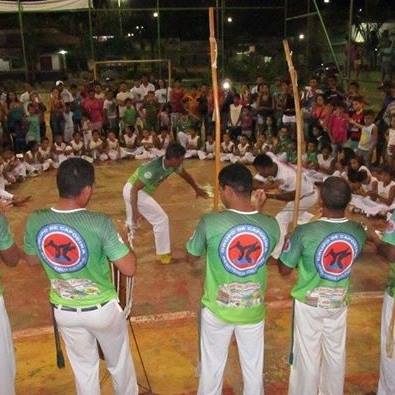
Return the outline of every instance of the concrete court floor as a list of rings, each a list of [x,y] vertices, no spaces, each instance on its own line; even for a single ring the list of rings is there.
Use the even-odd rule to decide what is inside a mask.
[[[164,394],[191,394],[197,388],[194,374],[197,346],[196,319],[190,316],[198,309],[203,273],[202,266],[192,267],[185,263],[164,267],[155,263],[152,231],[147,223],[143,223],[136,240],[136,248],[139,264],[134,295],[133,317],[143,317],[142,322],[135,325],[136,334],[144,355],[155,393]],[[21,266],[12,269],[2,266],[6,303],[16,339],[18,365],[17,394],[74,394],[70,370],[58,371],[55,365],[52,335],[46,335],[49,323],[47,295],[48,287],[42,268]],[[350,310],[347,376],[347,394],[364,394],[375,389],[377,378],[378,365],[380,298],[385,286],[388,268],[385,262],[374,254],[372,248],[368,246],[353,273],[352,290],[357,297],[353,298]],[[285,394],[288,376],[287,357],[289,345],[290,321],[289,294],[294,278],[285,280],[279,277],[276,267],[270,266],[268,291],[266,296],[269,306],[266,327],[266,394]],[[184,245],[201,215],[211,210],[211,200],[196,200],[192,190],[176,176],[171,176],[158,190],[155,197],[170,216],[172,240],[176,254],[182,255]],[[118,226],[122,227],[124,211],[122,197],[123,184],[138,165],[137,161],[124,161],[120,163],[97,165],[97,181],[90,209],[103,211],[112,216]],[[19,195],[33,194],[33,200],[23,207],[10,210],[8,214],[17,242],[22,243],[24,225],[28,214],[34,209],[51,206],[57,198],[54,173],[49,173],[25,182],[14,191]],[[185,166],[202,185],[209,188],[213,183],[214,166],[212,162],[187,161]],[[233,344],[224,387],[235,394],[240,394],[241,379]],[[275,214],[281,206],[279,202],[269,201],[266,208],[269,213]],[[110,393],[108,380],[104,380],[104,393]],[[137,369],[142,380],[140,365],[134,352]]]

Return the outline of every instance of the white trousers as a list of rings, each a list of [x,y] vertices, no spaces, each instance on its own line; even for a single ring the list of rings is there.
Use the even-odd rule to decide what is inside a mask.
[[[97,340],[102,348],[108,369],[111,375],[114,389],[116,395],[138,395],[138,388],[134,366],[130,351],[127,324],[122,309],[114,299],[97,310],[86,312],[72,312],[55,309],[55,317],[66,348],[67,354],[75,376],[77,395],[100,395],[99,368],[99,358],[97,344]]]
[[[279,225],[280,229],[280,237],[278,242],[275,248],[272,253],[272,255],[276,260],[280,256],[283,246],[285,237],[288,233],[289,223],[292,221],[294,209],[294,201],[289,201],[284,207],[275,217]],[[299,212],[298,221],[303,222],[308,210],[318,201],[318,191],[315,190],[313,194],[307,196],[300,199],[299,208]]]
[[[291,368],[288,395],[297,395],[343,395],[346,354],[345,350],[346,340],[346,329],[347,307],[335,309],[325,309],[318,307],[313,307],[295,300],[294,333],[294,342],[293,349],[294,359]]]
[[[186,149],[188,144],[188,134],[184,132],[178,132],[177,135],[178,140],[181,145]]]
[[[226,323],[220,320],[211,312],[207,308],[203,308],[201,315],[201,335],[200,339],[201,357],[201,368],[198,395],[222,395],[223,375],[228,355],[229,345],[234,332],[237,341],[238,349],[244,384],[243,395],[264,395],[263,381],[264,341],[264,321],[251,325],[235,325]]]
[[[169,219],[167,215],[158,203],[148,194],[141,189],[138,193],[138,202],[137,206],[140,213],[153,227],[155,242],[156,252],[157,256],[171,253],[170,240]],[[123,190],[123,195],[126,212],[126,224],[133,233],[137,228],[137,224],[133,223],[133,217],[131,199],[131,194],[132,184],[126,183]]]
[[[13,345],[10,325],[7,313],[6,311],[3,297],[0,294],[0,395],[15,395],[15,378],[16,372],[14,350]]]
[[[392,340],[395,344],[395,333],[389,333],[390,322],[392,318],[392,314],[394,306],[394,298],[392,297],[386,292],[384,295],[381,323],[381,350],[380,361],[380,375],[377,395],[391,395],[395,394],[395,346],[393,350],[392,359],[387,353],[387,341],[390,340],[388,336],[392,336]]]

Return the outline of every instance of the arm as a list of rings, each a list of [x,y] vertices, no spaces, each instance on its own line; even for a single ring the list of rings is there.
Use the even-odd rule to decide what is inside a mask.
[[[394,186],[390,189],[389,194],[387,199],[380,196],[378,196],[377,200],[381,203],[383,203],[389,206],[392,205],[393,202],[395,198],[395,186]]]
[[[266,194],[268,198],[276,199],[277,200],[289,202],[289,201],[293,201],[295,198],[295,191],[290,191],[292,192],[286,192],[272,193],[268,193]]]
[[[395,262],[395,246],[391,244],[385,242],[379,239],[379,238],[375,232],[372,228],[369,228],[368,233],[368,238],[375,246],[378,254],[382,256],[391,262]]]
[[[280,260],[278,260],[278,269],[280,274],[284,277],[289,276],[292,272],[293,269],[292,269],[287,266]]]
[[[126,276],[131,277],[135,274],[136,268],[136,262],[137,260],[135,255],[133,251],[130,251],[127,255],[122,258],[115,261],[113,263],[118,269],[120,272]]]
[[[194,190],[196,194],[196,197],[199,197],[208,198],[208,193],[198,186],[192,176],[191,176],[184,168],[180,174],[179,172],[179,176],[185,180]]]
[[[4,250],[0,250],[0,257],[3,263],[8,266],[13,267],[17,265],[22,256],[21,252],[15,243],[12,246]]]

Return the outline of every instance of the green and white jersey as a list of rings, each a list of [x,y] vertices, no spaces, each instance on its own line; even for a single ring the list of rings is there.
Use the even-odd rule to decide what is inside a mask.
[[[297,268],[298,274],[297,282],[290,294],[299,301],[312,306],[326,308],[337,308],[346,305],[349,286],[349,282],[352,266],[360,254],[366,239],[366,234],[361,225],[347,219],[323,219],[306,224],[297,227],[293,234],[286,241],[279,259],[286,267]]]
[[[106,302],[118,297],[112,282],[109,261],[116,261],[127,255],[129,250],[117,232],[110,218],[106,215],[81,209],[65,211],[50,209],[44,209],[33,212],[28,219],[25,232],[24,249],[27,255],[38,255],[50,281],[50,300],[52,304],[74,307],[89,307]]]
[[[234,210],[226,210],[219,213],[211,213],[203,216],[187,245],[187,249],[190,254],[196,256],[206,255],[206,272],[202,304],[223,321],[236,324],[253,324],[262,321],[265,317],[265,308],[264,299],[267,282],[267,272],[266,263],[279,239],[280,231],[277,221],[272,217],[255,212],[241,212]]]
[[[142,182],[145,186],[143,189],[145,192],[152,195],[161,182],[162,182],[168,177],[175,172],[180,174],[183,170],[182,165],[177,168],[170,167],[166,168],[164,164],[164,157],[160,157],[138,167],[134,173],[129,179],[128,182],[133,185],[138,180]]]
[[[395,245],[395,211],[387,223],[387,226],[382,239],[385,242],[392,245]],[[390,265],[390,272],[388,282],[387,290],[389,294],[393,297],[395,296],[395,262],[391,262]]]
[[[0,250],[6,250],[10,248],[10,247],[14,245],[14,240],[12,235],[10,229],[8,221],[5,216],[1,215],[0,216]],[[0,283],[0,297],[3,293],[3,288],[1,282]]]

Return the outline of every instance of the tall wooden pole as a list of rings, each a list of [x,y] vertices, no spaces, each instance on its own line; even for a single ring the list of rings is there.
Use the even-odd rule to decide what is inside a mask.
[[[215,34],[214,8],[210,6],[209,11],[209,29],[210,35],[209,39],[210,47],[211,72],[212,80],[212,88],[214,103],[214,110],[215,132],[215,179],[214,202],[214,209],[218,211],[219,201],[219,184],[218,177],[220,169],[220,155],[221,133],[221,124],[219,106],[218,81],[217,67],[218,49]]]
[[[301,193],[302,164],[302,156],[304,140],[303,135],[303,119],[300,104],[300,99],[298,87],[297,73],[294,67],[292,59],[292,54],[289,48],[288,41],[283,39],[283,44],[289,72],[291,79],[293,91],[295,106],[296,119],[297,135],[297,168],[295,196],[294,208],[292,224],[293,230],[297,225]]]

